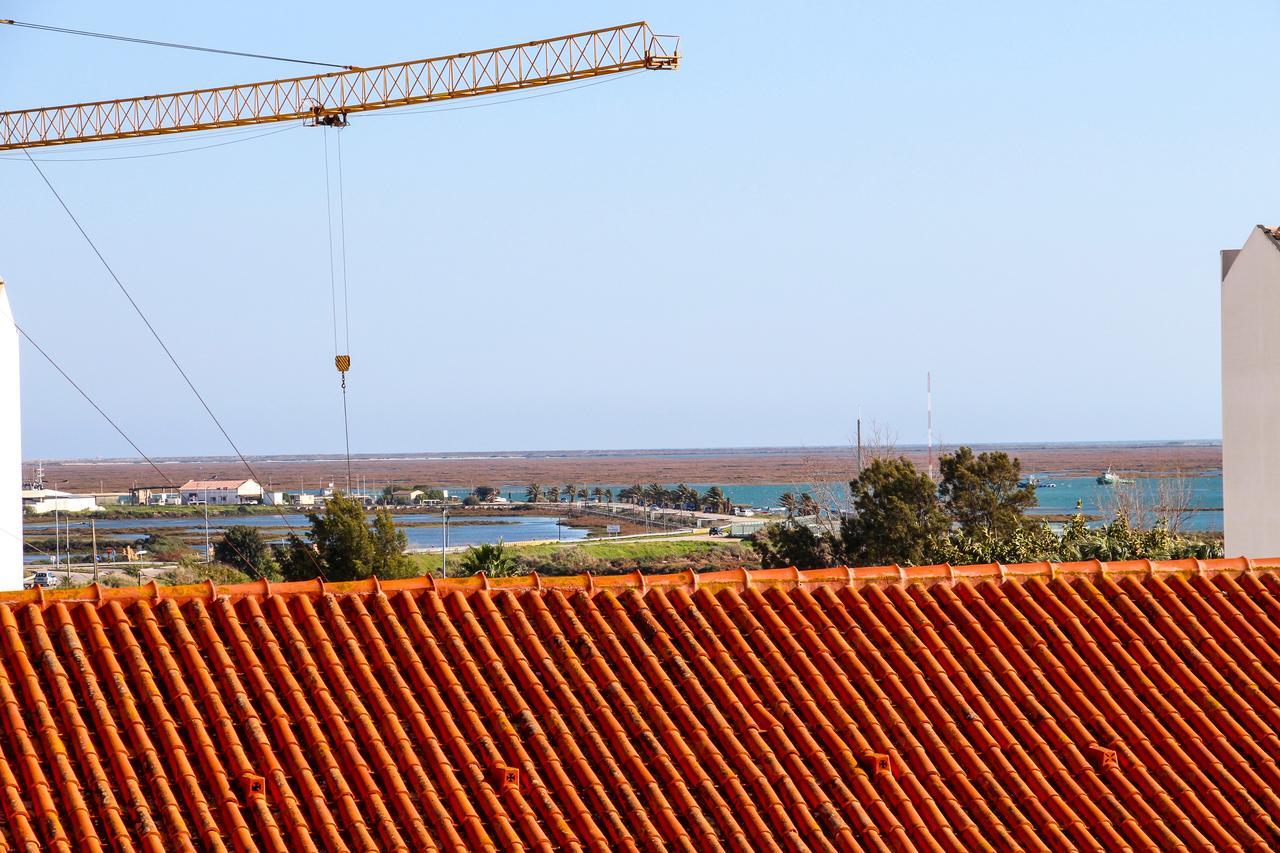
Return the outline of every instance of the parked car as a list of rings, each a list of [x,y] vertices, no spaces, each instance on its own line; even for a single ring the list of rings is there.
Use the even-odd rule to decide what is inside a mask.
[[[49,588],[59,586],[61,582],[61,578],[51,571],[43,570],[34,572],[30,579],[24,584],[24,588],[31,588],[36,586]]]

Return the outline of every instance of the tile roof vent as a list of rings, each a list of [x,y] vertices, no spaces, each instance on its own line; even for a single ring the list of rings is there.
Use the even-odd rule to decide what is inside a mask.
[[[1089,748],[1093,754],[1098,764],[1099,770],[1114,769],[1119,767],[1118,755],[1116,751],[1096,744],[1091,744]]]
[[[520,772],[518,768],[508,766],[501,762],[496,762],[493,766],[491,772],[491,785],[500,792],[511,789],[518,790],[524,790],[521,785],[522,781]]]
[[[246,801],[252,801],[263,797],[265,793],[265,779],[260,775],[249,773],[244,773],[239,780],[242,799]]]
[[[870,775],[878,777],[887,775],[892,776],[892,767],[890,759],[888,755],[883,753],[869,752],[863,756],[863,764],[864,768]]]

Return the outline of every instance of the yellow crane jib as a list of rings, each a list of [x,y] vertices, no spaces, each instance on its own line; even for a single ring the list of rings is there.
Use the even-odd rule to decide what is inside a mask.
[[[261,82],[131,98],[0,112],[0,151],[150,136],[296,120],[322,126],[344,125],[349,114],[544,86],[641,69],[660,70],[677,68],[679,61],[679,36],[655,34],[644,21],[519,44],[435,58]]]

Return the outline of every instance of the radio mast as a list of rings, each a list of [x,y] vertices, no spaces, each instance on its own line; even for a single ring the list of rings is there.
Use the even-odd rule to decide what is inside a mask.
[[[927,372],[927,443],[928,465],[928,475],[931,480],[935,479],[933,452],[932,406],[931,372]]]

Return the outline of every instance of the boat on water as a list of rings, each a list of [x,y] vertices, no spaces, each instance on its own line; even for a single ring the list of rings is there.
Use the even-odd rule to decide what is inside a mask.
[[[1025,488],[1029,486],[1036,489],[1047,488],[1056,488],[1057,484],[1042,481],[1035,476],[1030,476],[1019,481],[1018,488]]]
[[[1116,474],[1111,467],[1108,467],[1105,472],[1099,475],[1096,479],[1097,484],[1104,485],[1132,484],[1134,480],[1123,478]]]

